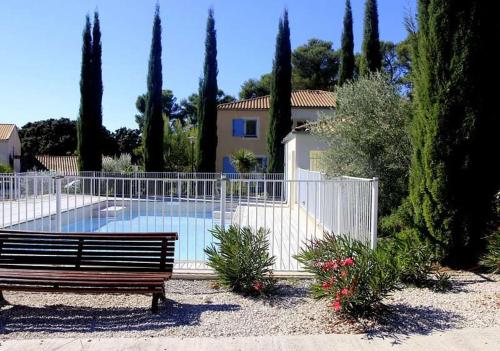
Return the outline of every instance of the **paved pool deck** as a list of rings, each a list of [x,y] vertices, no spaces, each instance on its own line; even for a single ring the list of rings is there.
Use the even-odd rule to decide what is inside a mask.
[[[393,337],[389,336],[371,338],[364,334],[353,335],[345,334],[291,336],[240,337],[236,338],[180,338],[166,337],[144,338],[80,338],[76,339],[64,338],[24,340],[3,340],[0,336],[0,350],[5,351],[114,351],[118,350],[151,351],[208,351],[213,350],[222,351],[237,350],[242,351],[251,350],[274,351],[305,351],[312,350],[316,351],[399,350],[424,351],[438,350],[442,351],[477,350],[486,351],[497,350],[500,343],[500,328],[483,328],[481,329],[464,329],[433,333],[429,335],[417,335]]]

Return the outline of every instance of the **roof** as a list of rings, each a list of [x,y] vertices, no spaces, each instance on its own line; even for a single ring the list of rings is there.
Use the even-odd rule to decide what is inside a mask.
[[[291,102],[292,108],[315,108],[328,109],[336,107],[336,100],[335,95],[333,92],[318,90],[294,90],[291,95]],[[218,105],[218,110],[265,110],[269,109],[270,103],[270,95],[242,100],[226,103]]]
[[[302,124],[293,128],[291,132],[290,132],[283,138],[282,143],[283,144],[284,144],[291,140],[297,134],[310,134],[310,128],[309,124],[305,123],[307,124]]]
[[[41,166],[47,170],[60,173],[67,174],[78,174],[78,167],[77,156],[63,156],[41,155],[36,155],[35,158]]]
[[[17,127],[13,124],[0,124],[0,140],[8,140],[15,129]]]

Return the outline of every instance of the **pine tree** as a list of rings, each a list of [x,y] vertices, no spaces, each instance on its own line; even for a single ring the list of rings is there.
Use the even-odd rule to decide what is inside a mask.
[[[340,64],[339,81],[339,85],[341,85],[345,82],[352,79],[354,74],[355,59],[354,54],[353,21],[350,0],[346,0],[344,20],[343,21],[343,31],[341,41],[341,57]]]
[[[217,79],[218,70],[217,59],[217,46],[214,13],[213,9],[209,9],[206,31],[205,48],[204,77],[200,82],[199,96],[200,96],[198,111],[198,131],[197,170],[200,172],[215,172],[216,164],[216,152],[218,140],[217,133],[217,94],[218,90]]]
[[[283,17],[279,22],[279,26],[276,41],[275,57],[273,64],[271,88],[270,101],[270,115],[269,130],[267,138],[269,158],[269,172],[280,173],[284,172],[284,146],[282,143],[283,138],[290,132],[292,127],[291,112],[291,73],[292,69],[291,62],[291,54],[290,33],[288,17],[288,13],[285,9]]]
[[[464,2],[452,0],[419,0],[419,28],[414,48],[413,67],[415,112],[412,128],[412,140],[414,151],[410,172],[410,199],[413,207],[415,224],[436,248],[446,264],[461,265],[475,263],[482,249],[485,230],[492,213],[494,195],[499,189],[499,175],[491,169],[495,163],[490,154],[499,148],[495,143],[499,127],[499,109],[496,96],[487,81],[498,81],[498,70],[493,70],[485,63],[491,56],[491,44],[499,31],[498,22],[488,16],[495,12],[488,2],[481,4],[479,0]]]
[[[155,11],[148,69],[147,90],[146,107],[144,116],[143,139],[144,167],[146,172],[156,172],[164,170],[163,147],[164,122],[162,112],[162,67],[161,56],[162,52],[161,35],[161,22],[158,4]]]
[[[92,80],[93,86],[93,128],[94,132],[93,143],[93,148],[94,152],[93,156],[94,168],[98,170],[102,170],[102,151],[103,141],[102,132],[103,128],[102,123],[102,99],[103,93],[102,70],[102,48],[101,39],[100,22],[97,10],[94,14],[94,19],[92,35],[92,66],[93,76]]]
[[[362,75],[366,75],[370,72],[380,71],[382,64],[382,57],[379,37],[378,18],[377,0],[366,0],[365,6],[364,29],[364,34],[362,46],[362,54],[360,66],[360,72]]]
[[[89,16],[87,15],[83,33],[82,56],[81,67],[80,90],[80,104],[79,115],[77,123],[77,142],[78,164],[80,171],[100,171],[94,161],[95,147],[93,140],[95,136],[93,129],[94,124],[93,117],[93,80],[92,57],[92,44],[91,25]]]

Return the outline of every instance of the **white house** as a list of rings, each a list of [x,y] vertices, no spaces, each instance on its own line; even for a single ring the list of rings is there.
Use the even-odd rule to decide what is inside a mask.
[[[296,173],[298,168],[314,171],[321,171],[319,159],[322,153],[328,148],[327,144],[316,136],[311,134],[307,126],[308,125],[301,125],[296,127],[282,140],[285,147],[285,177],[292,180],[296,179]]]
[[[16,172],[21,172],[20,156],[21,158],[21,143],[16,125],[12,124],[0,124],[0,163],[8,165]]]

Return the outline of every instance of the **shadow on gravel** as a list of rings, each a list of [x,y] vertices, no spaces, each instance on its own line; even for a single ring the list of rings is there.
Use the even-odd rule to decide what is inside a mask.
[[[367,326],[365,331],[368,339],[376,337],[386,339],[393,339],[392,344],[399,344],[411,335],[427,335],[433,332],[449,330],[458,327],[460,322],[463,318],[455,313],[428,307],[414,307],[403,304],[390,304],[391,311],[383,314],[378,317],[375,326]]]
[[[169,300],[160,306],[159,314],[152,314],[148,308],[95,308],[55,305],[44,307],[35,307],[11,305],[2,307],[0,314],[0,335],[17,332],[36,333],[58,333],[73,332],[86,333],[112,331],[142,331],[162,329],[170,327],[183,326],[194,326],[199,324],[201,316],[204,312],[230,312],[239,310],[241,306],[233,304],[182,304]]]

